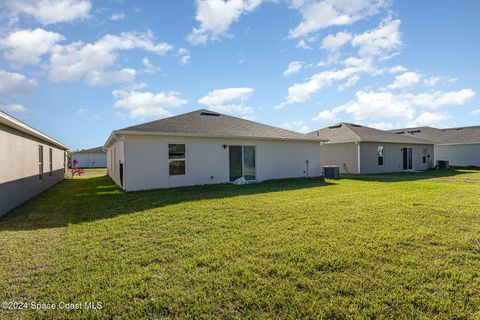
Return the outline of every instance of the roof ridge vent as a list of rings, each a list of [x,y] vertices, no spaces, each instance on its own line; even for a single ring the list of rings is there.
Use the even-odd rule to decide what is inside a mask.
[[[206,111],[202,111],[200,114],[200,115],[205,116],[212,116],[216,117],[220,116],[220,114],[212,112]]]
[[[327,127],[330,129],[334,129],[342,127],[342,124],[341,123],[336,125],[331,126]]]
[[[359,127],[359,128],[363,126],[356,124],[351,124],[351,126],[355,127]]]

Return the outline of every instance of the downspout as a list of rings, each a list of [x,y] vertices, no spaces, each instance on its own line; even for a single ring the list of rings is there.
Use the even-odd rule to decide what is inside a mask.
[[[357,146],[357,169],[359,175],[361,172],[361,156],[360,143],[361,142],[357,141],[355,143]]]

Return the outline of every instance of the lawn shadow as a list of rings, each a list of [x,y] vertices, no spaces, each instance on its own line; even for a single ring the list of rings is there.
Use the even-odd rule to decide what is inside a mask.
[[[150,209],[168,206],[183,202],[210,199],[220,199],[240,196],[302,189],[332,185],[335,182],[327,182],[319,178],[304,178],[273,180],[247,185],[222,184],[131,192],[124,192],[113,182],[109,176],[104,175],[93,177],[84,177],[80,179],[66,179],[50,189],[0,218],[0,231],[30,230],[62,227],[72,224],[77,224],[110,218],[125,214],[134,213]]]
[[[344,174],[340,177],[355,180],[379,182],[402,182],[447,177],[451,177],[463,174],[478,172],[480,173],[480,170],[476,170],[468,169],[470,170],[455,168],[451,168],[447,169],[437,170],[433,169],[419,172],[400,172],[394,173],[372,174],[350,175]]]

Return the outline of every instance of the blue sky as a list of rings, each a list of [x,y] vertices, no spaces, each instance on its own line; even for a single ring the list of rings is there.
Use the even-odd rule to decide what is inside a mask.
[[[10,114],[65,143],[73,149],[93,147],[103,144],[112,130],[201,108],[205,108],[297,131],[307,132],[341,121],[353,122],[385,129],[425,125],[448,127],[480,124],[479,64],[480,1],[301,0],[263,0],[129,1],[51,0],[1,0],[0,9],[0,108]]]

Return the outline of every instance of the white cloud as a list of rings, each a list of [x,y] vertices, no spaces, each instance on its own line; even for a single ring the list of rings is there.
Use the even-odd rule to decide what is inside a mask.
[[[36,80],[29,80],[23,75],[16,73],[10,73],[0,69],[0,101],[13,101],[14,96],[29,93],[38,86]]]
[[[176,56],[180,58],[179,59],[180,64],[184,65],[187,64],[191,57],[189,52],[190,51],[184,48],[179,48],[177,51]]]
[[[458,91],[452,91],[446,92],[438,91],[431,93],[425,93],[414,95],[411,94],[405,95],[405,99],[409,99],[413,104],[423,108],[436,109],[445,106],[462,105],[466,103],[472,99],[477,93],[471,89],[463,89]]]
[[[132,91],[114,90],[112,93],[116,100],[115,105],[116,108],[125,109],[130,117],[136,118],[137,117],[149,117],[153,116],[158,117],[165,117],[171,115],[169,109],[185,105],[188,101],[179,97],[179,93],[175,92],[161,92],[157,93]]]
[[[310,127],[308,125],[305,121],[301,120],[298,121],[288,122],[283,123],[283,128],[286,128],[285,129],[302,133],[307,133],[311,131]]]
[[[84,19],[88,17],[92,6],[90,0],[6,0],[5,5],[15,14],[24,14],[32,16],[38,21],[44,25],[65,22],[70,22],[79,19]]]
[[[447,113],[440,113],[422,112],[421,114],[417,116],[415,120],[410,122],[405,126],[409,127],[428,126],[430,126],[435,125],[450,118],[449,114]]]
[[[254,91],[254,88],[242,87],[236,88],[216,89],[210,92],[205,96],[198,100],[199,103],[205,105],[209,109],[213,111],[221,112],[230,114],[235,113],[244,115],[253,113],[253,109],[243,104],[251,95]]]
[[[471,112],[472,115],[480,115],[480,108],[478,109],[476,109]]]
[[[324,110],[320,112],[319,113],[316,117],[312,118],[313,121],[321,122],[322,121],[331,121],[336,118],[336,114],[334,111],[330,110]]]
[[[119,35],[106,35],[96,42],[92,43],[75,42],[64,46],[56,45],[50,57],[49,76],[50,80],[54,82],[83,80],[92,85],[106,83],[130,81],[135,75],[132,69],[113,70],[105,70],[115,65],[117,58],[117,52],[134,49],[141,49],[158,54],[164,54],[174,48],[170,45],[162,42],[158,43],[154,42],[151,32],[143,33],[126,32]],[[108,79],[108,81],[97,81],[98,77]]]
[[[345,89],[346,87],[354,85],[359,79],[358,74],[365,73],[377,74],[381,72],[381,70],[376,69],[372,64],[370,59],[366,58],[354,58],[350,57],[344,61],[345,67],[344,69],[336,70],[328,70],[312,75],[307,81],[300,83],[296,83],[288,88],[288,94],[284,101],[275,107],[275,109],[280,109],[290,104],[305,102],[311,98],[311,95],[328,86],[330,86],[337,82],[348,79],[347,83],[339,89]]]
[[[441,83],[445,83],[449,85],[453,84],[457,79],[455,78],[443,76],[431,76],[433,77],[426,78],[424,81],[425,86],[434,87]]]
[[[118,21],[123,20],[127,17],[126,16],[124,13],[113,13],[110,18],[110,20],[114,21]]]
[[[5,105],[0,105],[0,109],[7,112],[12,112],[20,114],[27,114],[31,112],[28,109],[22,105],[18,104],[9,104]]]
[[[462,105],[468,102],[476,93],[470,89],[463,89],[458,91],[426,93],[416,94],[395,94],[391,92],[359,91],[356,92],[356,99],[330,110],[323,110],[314,120],[318,121],[325,120],[330,120],[337,116],[338,113],[342,112],[353,117],[357,121],[387,119],[393,119],[398,121],[398,126],[410,124],[422,125],[431,124],[445,120],[449,117],[447,113],[434,113],[424,111],[420,109],[436,109],[446,106]]]
[[[358,51],[359,55],[363,57],[369,57],[380,56],[384,59],[388,58],[394,51],[399,49],[402,45],[401,34],[399,30],[401,21],[397,19],[398,20],[385,21],[378,27],[372,30],[370,30],[354,37],[352,41],[352,45],[359,48]]]
[[[88,73],[84,78],[87,83],[91,85],[108,85],[113,83],[126,82],[131,82],[135,80],[136,71],[129,68],[125,68],[117,71],[93,71]]]
[[[13,64],[25,65],[30,64],[37,64],[39,61],[42,55],[49,53],[53,48],[56,43],[65,39],[65,37],[58,33],[46,31],[40,28],[33,30],[21,30],[13,32],[4,38],[0,40],[0,48],[5,50],[4,56],[6,60]]]
[[[419,74],[415,72],[406,72],[402,74],[395,77],[395,79],[394,83],[388,86],[388,88],[393,89],[397,89],[411,87],[417,85],[420,81],[422,76]]]
[[[388,70],[388,72],[394,74],[399,73],[403,73],[407,71],[408,70],[404,67],[400,65],[396,65],[398,66],[390,67]]]
[[[83,115],[84,113],[88,112],[88,109],[84,108],[79,108],[77,111],[77,112],[79,115]]]
[[[144,73],[150,74],[153,74],[160,70],[161,70],[161,68],[154,66],[156,65],[151,64],[150,60],[147,58],[143,58],[142,60],[142,64],[146,67],[142,70]]]
[[[395,127],[392,123],[384,122],[373,122],[368,124],[368,127],[370,127],[382,130],[390,130],[395,128]]]
[[[200,24],[199,28],[194,28],[192,32],[186,37],[188,41],[193,44],[203,44],[212,40],[218,40],[222,37],[226,36],[232,23],[237,21],[241,15],[250,13],[254,10],[261,4],[262,0],[231,0],[227,1],[221,0],[197,0],[196,19]]]
[[[337,0],[321,0],[317,1],[309,0],[291,0],[291,8],[299,10],[302,16],[302,20],[300,24],[289,32],[290,38],[296,38],[306,36],[312,33],[328,27],[335,26],[350,25],[357,21],[376,14],[383,8],[388,6],[388,1],[380,0],[357,0],[353,1]]]
[[[306,41],[303,39],[302,39],[297,43],[296,47],[298,48],[305,49],[313,49],[308,45],[307,45]]]
[[[343,46],[351,41],[352,37],[353,36],[349,33],[345,32],[339,32],[335,35],[329,35],[323,39],[322,44],[322,48],[327,50],[330,51],[336,51],[340,49]]]
[[[343,91],[348,88],[354,86],[360,79],[361,78],[357,75],[353,75],[355,76],[350,77],[345,84],[339,86],[339,91]]]
[[[283,73],[283,76],[289,76],[296,73],[300,71],[304,65],[304,63],[300,61],[294,61],[290,63],[289,64],[287,68]]]

